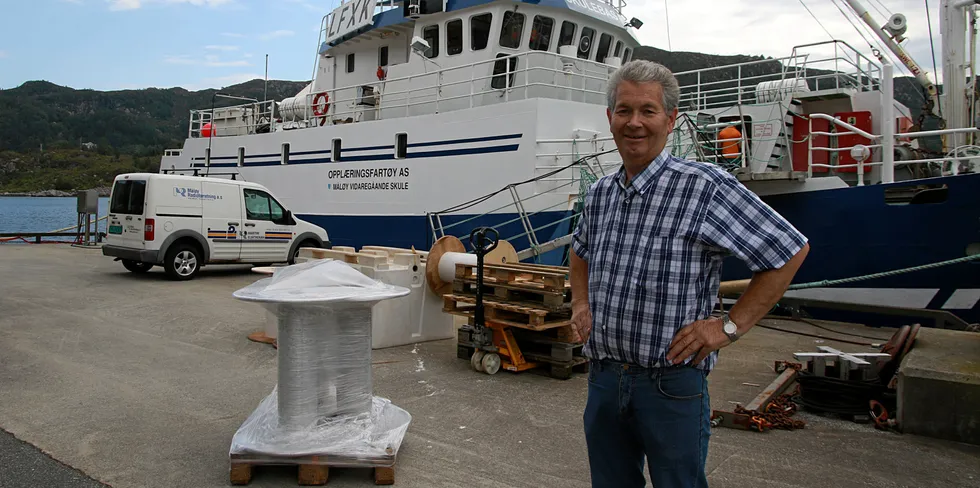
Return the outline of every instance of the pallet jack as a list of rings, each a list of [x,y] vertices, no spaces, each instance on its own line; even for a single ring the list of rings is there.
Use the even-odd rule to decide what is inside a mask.
[[[505,321],[487,320],[483,294],[484,280],[484,259],[487,254],[495,249],[499,241],[497,231],[490,227],[480,227],[471,231],[470,242],[477,257],[475,307],[471,322],[460,328],[458,336],[458,357],[465,359],[471,349],[470,364],[474,370],[492,375],[502,368],[515,373],[541,367],[548,367],[552,377],[564,379],[570,378],[574,370],[580,369],[575,361],[574,352],[579,346],[559,342],[552,338],[533,337],[537,334],[523,334],[525,345],[535,344],[550,351],[550,353],[523,353],[514,334],[514,325]]]
[[[470,233],[470,242],[477,259],[476,271],[477,275],[476,300],[473,323],[469,333],[471,342],[475,349],[471,358],[471,365],[474,370],[494,374],[498,371],[501,365],[501,361],[498,348],[493,345],[493,329],[486,324],[483,300],[484,271],[483,267],[485,255],[498,246],[499,236],[498,231],[491,227],[478,227]],[[489,238],[488,234],[493,234],[493,238]]]

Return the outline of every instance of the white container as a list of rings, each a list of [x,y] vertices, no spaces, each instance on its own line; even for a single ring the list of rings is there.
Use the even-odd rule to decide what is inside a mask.
[[[352,253],[348,251],[320,250],[313,250],[301,249],[297,262],[326,258],[346,260],[348,264],[367,276],[386,284],[407,288],[411,291],[407,296],[386,300],[375,305],[373,311],[372,349],[378,349],[452,338],[456,336],[453,316],[442,311],[443,299],[430,291],[426,282],[425,265],[422,261],[422,254],[390,249],[380,252],[376,250],[366,249],[356,255],[357,264],[350,262]]]

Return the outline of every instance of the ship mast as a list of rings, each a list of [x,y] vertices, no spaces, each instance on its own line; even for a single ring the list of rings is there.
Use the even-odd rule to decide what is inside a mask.
[[[944,111],[948,128],[962,128],[975,127],[972,115],[973,108],[968,101],[973,98],[968,96],[966,80],[967,52],[967,10],[973,11],[980,0],[943,0],[941,4],[940,28],[941,36],[944,95]],[[962,146],[965,142],[965,133],[950,134],[952,140],[950,145],[953,149]],[[972,58],[968,65],[973,66]],[[971,82],[971,91],[975,89]],[[972,66],[971,71],[976,69]]]
[[[902,62],[926,90],[929,97],[930,112],[941,119],[941,128],[960,129],[975,127],[980,121],[974,121],[973,91],[977,88],[971,83],[968,91],[965,68],[970,65],[972,78],[977,78],[971,35],[971,48],[967,47],[968,12],[972,23],[976,15],[975,9],[980,0],[940,0],[940,22],[943,81],[944,88],[941,106],[935,84],[928,78],[927,74],[898,43],[904,39],[900,36],[905,32],[905,18],[899,14],[893,15],[885,26],[879,27],[865,7],[857,0],[845,0],[855,12]],[[966,133],[959,132],[948,135],[944,149],[961,147],[965,143]],[[967,60],[967,51],[971,54],[971,59]]]
[[[901,41],[901,35],[905,29],[905,17],[898,14],[893,15],[885,29],[877,24],[867,9],[859,0],[845,0],[851,8],[871,29],[875,33],[888,49],[892,51],[909,70],[920,84],[924,87],[931,103],[930,111],[935,115],[939,116],[939,101],[937,88],[933,82],[929,79],[928,75],[893,37],[892,34]],[[887,27],[891,27],[891,32],[886,32]],[[949,0],[943,0],[944,6]],[[894,27],[893,23],[898,25]]]

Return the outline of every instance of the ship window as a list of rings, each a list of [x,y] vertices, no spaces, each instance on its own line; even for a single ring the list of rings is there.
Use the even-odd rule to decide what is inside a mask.
[[[579,41],[578,48],[577,57],[583,59],[588,59],[591,51],[595,34],[595,30],[589,27],[584,27]]]
[[[243,166],[245,157],[245,147],[239,147],[238,150],[238,157],[237,164],[239,167]]]
[[[613,56],[615,57],[619,57],[622,52],[623,45],[623,41],[617,41],[615,47]]]
[[[491,83],[492,89],[503,89],[514,84],[514,78],[517,66],[517,56],[502,53],[497,55],[497,60],[494,65],[493,76]]]
[[[463,29],[462,20],[457,19],[448,22],[446,26],[447,48],[447,55],[453,55],[461,53],[463,49]]]
[[[470,17],[471,31],[471,49],[475,51],[485,49],[488,44],[491,27],[492,17],[491,13],[486,13]]]
[[[349,53],[346,58],[346,73],[350,73],[354,72],[355,62],[354,57],[354,53]]]
[[[283,143],[281,147],[281,164],[285,165],[289,163],[290,143]]]
[[[427,58],[434,58],[438,56],[439,52],[439,25],[430,25],[423,28],[423,39],[429,44],[430,48],[424,53]]]
[[[331,160],[334,162],[341,161],[341,152],[342,146],[341,139],[333,139],[332,144],[332,150],[331,154],[332,156]]]
[[[383,46],[379,48],[379,61],[378,63],[380,67],[388,66],[388,46]]]
[[[511,11],[506,11],[503,16],[503,20],[499,40],[499,46],[507,48],[512,48],[516,49],[520,46],[525,18],[524,14],[518,13]]]
[[[574,23],[567,21],[563,21],[559,35],[558,47],[569,45],[574,45],[575,36],[577,25]]]
[[[630,48],[626,48],[624,52],[623,59],[623,63],[630,61],[632,52]]]
[[[547,51],[549,46],[554,24],[554,19],[547,17],[539,16],[535,16],[532,24],[532,28],[528,47],[533,50],[538,50]]]
[[[595,58],[596,62],[603,62],[608,55],[610,46],[612,41],[612,37],[608,34],[604,33],[599,37],[599,43]]]
[[[396,159],[401,159],[406,157],[407,151],[407,133],[396,133],[395,156]]]

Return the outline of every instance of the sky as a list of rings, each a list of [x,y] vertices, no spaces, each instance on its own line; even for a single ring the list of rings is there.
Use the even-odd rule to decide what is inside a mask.
[[[269,79],[308,80],[313,74],[321,17],[340,4],[337,0],[7,0],[4,6],[5,26],[0,32],[0,89],[12,88],[30,80],[43,80],[79,89],[109,90],[180,86],[189,89],[217,88],[265,76],[265,55],[269,56]],[[637,34],[642,44],[664,49],[720,54],[766,55],[778,58],[790,55],[794,45],[829,40],[828,33],[867,53],[870,48],[834,4],[847,8],[841,0],[660,0],[628,0],[624,14],[644,21]],[[903,45],[930,75],[933,69],[924,1],[930,5],[934,38],[939,55],[939,0],[861,0],[880,24],[886,23],[888,11],[904,13],[910,24]],[[821,27],[804,7],[804,3],[824,25]],[[897,67],[896,76],[908,73]],[[858,24],[867,39],[872,36]]]

